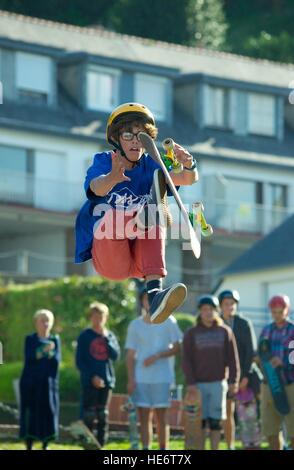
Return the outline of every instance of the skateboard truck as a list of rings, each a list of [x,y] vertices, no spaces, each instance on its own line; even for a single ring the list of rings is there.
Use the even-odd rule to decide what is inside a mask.
[[[192,204],[192,212],[189,212],[189,216],[192,226],[196,229],[199,225],[201,230],[201,235],[204,237],[210,237],[213,233],[213,229],[211,225],[207,223],[204,214],[204,207],[202,203],[203,202],[196,202]]]
[[[171,170],[175,173],[179,173],[183,171],[183,166],[176,158],[174,151],[174,143],[173,139],[169,138],[167,138],[162,141],[162,146],[166,152],[167,153],[162,155],[162,159],[168,171],[172,171]]]

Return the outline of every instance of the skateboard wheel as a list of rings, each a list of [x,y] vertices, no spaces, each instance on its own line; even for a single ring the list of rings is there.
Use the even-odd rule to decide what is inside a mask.
[[[173,149],[174,147],[174,142],[172,138],[167,138],[163,140],[162,145],[165,150]]]
[[[194,210],[200,209],[201,212],[204,212],[204,207],[202,202],[195,202],[192,204],[192,208],[196,209]]]
[[[201,231],[201,233],[203,237],[210,237],[213,233],[213,229],[211,225],[209,224],[207,224],[206,228],[202,228]]]

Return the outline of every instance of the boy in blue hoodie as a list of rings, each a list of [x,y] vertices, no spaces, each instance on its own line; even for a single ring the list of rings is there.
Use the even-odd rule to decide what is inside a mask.
[[[92,432],[95,418],[98,422],[97,429],[97,438],[101,446],[105,445],[108,435],[108,408],[111,397],[111,391],[115,385],[115,376],[112,362],[118,358],[120,353],[120,348],[116,336],[105,328],[109,313],[108,307],[104,304],[95,302],[90,305],[89,312],[89,316],[91,323],[91,327],[84,330],[79,336],[76,354],[76,365],[80,372],[82,391],[82,419]]]

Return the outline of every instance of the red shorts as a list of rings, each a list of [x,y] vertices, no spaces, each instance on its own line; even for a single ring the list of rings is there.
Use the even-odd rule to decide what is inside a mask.
[[[138,234],[134,222],[134,215],[129,216],[122,211],[108,210],[96,228],[93,239],[92,254],[93,264],[96,272],[106,278],[113,280],[122,280],[130,278],[144,278],[149,275],[157,275],[164,277],[167,273],[165,265],[165,248],[166,228],[159,226],[155,226],[151,228],[145,233]],[[138,236],[133,236],[135,232]]]

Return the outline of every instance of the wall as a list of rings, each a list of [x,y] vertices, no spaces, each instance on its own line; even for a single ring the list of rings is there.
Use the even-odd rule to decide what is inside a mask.
[[[0,270],[10,272],[13,270],[20,272],[27,268],[29,274],[47,277],[64,276],[66,273],[66,265],[65,261],[66,253],[66,234],[64,229],[53,232],[25,235],[19,237],[1,238],[1,252],[3,253],[17,250],[17,256],[4,260],[0,259]],[[23,251],[27,251],[28,260],[22,258]],[[28,263],[26,266],[26,260]]]
[[[241,298],[240,305],[240,311],[244,313],[246,317],[252,320],[257,334],[259,334],[264,325],[271,320],[271,316],[267,306],[268,301],[270,296],[280,293],[284,293],[290,297],[291,305],[294,306],[294,293],[293,289],[294,281],[294,266],[288,268],[262,271],[231,275],[226,277],[217,291],[218,293],[226,289],[238,289]]]
[[[71,211],[76,209],[80,206],[84,199],[83,184],[87,168],[91,164],[94,154],[100,150],[99,145],[94,142],[81,141],[60,137],[4,129],[0,129],[0,144],[6,145],[17,146],[23,148],[32,149],[34,158],[35,202],[36,207],[47,209],[63,211]]]

